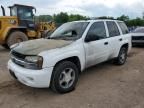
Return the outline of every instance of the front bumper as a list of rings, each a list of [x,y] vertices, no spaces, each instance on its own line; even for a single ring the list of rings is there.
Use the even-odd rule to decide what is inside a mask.
[[[144,40],[132,40],[132,43],[135,44],[140,44],[144,43]]]
[[[24,68],[17,65],[10,60],[9,60],[8,64],[8,68],[10,71],[12,76],[16,76],[14,77],[18,79],[17,80],[26,85],[32,87],[41,88],[45,88],[50,86],[50,82],[53,69],[53,67],[41,69],[42,70],[33,70]]]

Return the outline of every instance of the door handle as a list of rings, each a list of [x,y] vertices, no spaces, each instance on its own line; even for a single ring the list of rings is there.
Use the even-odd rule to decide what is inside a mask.
[[[105,42],[104,45],[108,45],[108,42]]]
[[[124,39],[120,38],[119,41],[122,41]]]

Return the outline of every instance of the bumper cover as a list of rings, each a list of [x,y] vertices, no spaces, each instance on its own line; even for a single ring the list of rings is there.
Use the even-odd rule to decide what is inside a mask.
[[[8,68],[12,73],[13,71],[13,73],[17,79],[17,80],[26,85],[31,87],[42,88],[46,88],[50,86],[50,82],[53,69],[53,67],[41,69],[42,70],[36,70],[26,69],[17,65],[10,60],[9,60],[8,64]]]
[[[132,40],[132,43],[144,43],[144,40]]]

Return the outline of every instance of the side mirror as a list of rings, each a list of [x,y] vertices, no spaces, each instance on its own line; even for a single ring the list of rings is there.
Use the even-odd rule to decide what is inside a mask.
[[[99,36],[91,34],[90,34],[86,36],[85,41],[85,42],[89,42],[99,40],[100,39]]]

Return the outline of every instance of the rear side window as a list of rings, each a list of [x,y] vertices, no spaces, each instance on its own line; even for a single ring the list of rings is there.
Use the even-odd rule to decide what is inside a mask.
[[[119,30],[115,22],[111,21],[107,21],[106,24],[107,22],[108,32],[109,30],[109,35],[110,37],[119,36],[120,34]]]
[[[125,34],[129,33],[128,29],[125,23],[123,22],[118,22],[118,26],[119,25],[121,29],[123,34]]]

